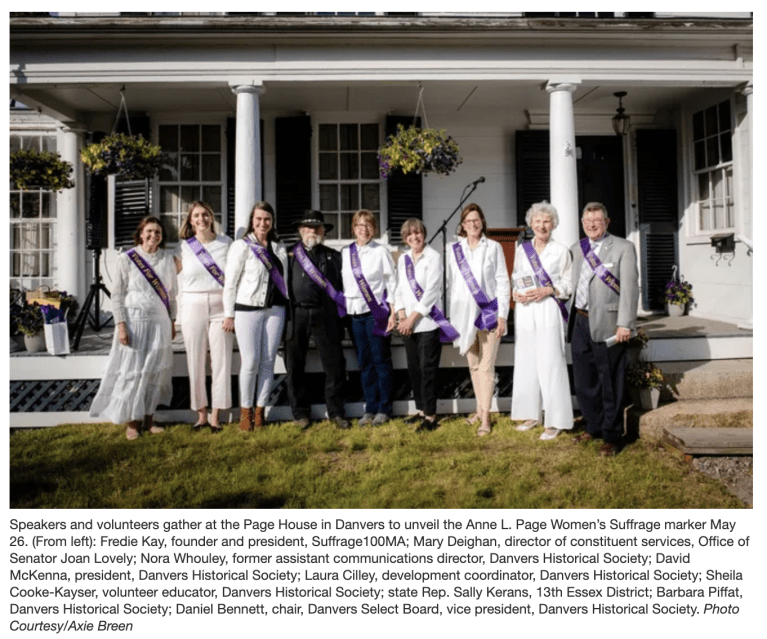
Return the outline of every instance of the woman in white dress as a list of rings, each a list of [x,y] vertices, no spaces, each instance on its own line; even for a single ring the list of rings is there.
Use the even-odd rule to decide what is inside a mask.
[[[240,431],[251,431],[255,428],[263,428],[265,424],[265,407],[272,389],[275,359],[282,338],[288,295],[285,278],[287,271],[287,252],[283,243],[278,241],[274,228],[274,210],[268,202],[257,202],[253,208],[249,224],[244,236],[232,244],[227,257],[224,292],[224,331],[236,333],[241,360],[239,379],[240,403]]]
[[[558,224],[558,215],[554,206],[545,201],[533,205],[527,212],[525,220],[534,233],[534,240],[516,248],[513,272],[515,283],[520,282],[520,277],[526,275],[532,288],[515,289],[513,293],[515,303],[515,364],[514,368],[511,419],[516,421],[523,420],[516,428],[522,432],[541,425],[542,413],[545,413],[545,429],[540,438],[545,441],[555,438],[561,431],[573,429],[573,410],[565,354],[566,311],[563,302],[572,294],[571,271],[572,258],[569,248],[551,239],[551,233]]]
[[[135,247],[119,256],[111,297],[116,328],[112,347],[101,384],[90,410],[91,417],[101,417],[117,424],[126,423],[126,436],[130,441],[138,438],[142,429],[155,435],[164,429],[152,423],[155,410],[159,404],[169,404],[172,396],[172,340],[175,336],[174,320],[176,315],[176,269],[172,254],[164,250],[165,240],[162,224],[157,217],[145,217],[139,224],[134,236]]]
[[[470,425],[479,422],[478,437],[491,433],[490,408],[495,388],[495,362],[501,337],[506,334],[510,300],[510,284],[505,259],[501,245],[485,236],[487,227],[485,217],[480,207],[472,202],[463,209],[457,233],[462,239],[449,247],[446,259],[448,266],[448,288],[450,292],[450,322],[460,334],[454,344],[462,355],[467,356],[473,387],[477,401],[477,412],[466,420]]]
[[[186,350],[190,387],[190,405],[198,414],[194,429],[199,430],[207,426],[214,432],[221,432],[220,411],[231,407],[231,369],[234,334],[224,331],[223,283],[228,251],[232,241],[228,236],[216,233],[214,213],[208,204],[196,200],[190,207],[179,233],[180,241],[175,255],[179,281],[179,320]],[[206,388],[206,367],[210,348],[212,409],[208,418],[208,398]]]

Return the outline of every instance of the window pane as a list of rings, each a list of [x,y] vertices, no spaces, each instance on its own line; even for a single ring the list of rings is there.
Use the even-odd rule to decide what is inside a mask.
[[[726,101],[718,104],[719,116],[719,131],[722,132],[731,130],[731,125],[730,102]]]
[[[182,212],[186,211],[192,203],[198,199],[200,190],[198,186],[181,186],[180,189],[181,199],[179,203],[180,208],[176,211]]]
[[[200,173],[199,160],[199,156],[197,155],[181,154],[181,172],[180,179],[183,181],[198,181]]]
[[[220,127],[217,125],[202,125],[202,152],[220,152],[221,148],[221,142]]]
[[[379,184],[362,184],[362,207],[374,211],[380,209],[379,188]]]
[[[718,203],[713,207],[713,215],[714,229],[720,229],[725,228],[724,207],[722,204]]]
[[[378,124],[363,124],[360,126],[361,136],[361,150],[377,150],[379,145],[379,129]]]
[[[26,218],[39,218],[39,195],[34,192],[32,193],[24,194],[22,202],[22,216]]]
[[[20,137],[16,136],[12,136],[10,139],[9,150],[11,154],[21,149],[21,141]]]
[[[728,203],[726,207],[726,225],[728,228],[732,228],[735,226],[734,217],[734,207],[732,203]]]
[[[347,211],[355,211],[360,208],[359,205],[359,200],[358,185],[354,184],[352,185],[340,185],[341,200],[339,209]]]
[[[718,136],[714,136],[706,139],[706,166],[710,167],[719,164],[719,155]]]
[[[698,197],[699,201],[704,202],[710,200],[709,185],[709,173],[698,175],[698,179],[699,193]]]
[[[41,139],[42,150],[46,151],[55,152],[57,151],[56,138],[54,137],[46,136]]]
[[[161,125],[159,128],[159,135],[158,133],[159,145],[162,147],[163,151],[169,153],[178,151],[178,146],[179,142],[178,137],[178,128],[175,124],[171,126],[167,125]]]
[[[319,153],[319,179],[326,180],[338,179],[338,170],[337,155],[334,153]]]
[[[333,151],[337,150],[337,128],[335,124],[321,124],[319,128],[319,149],[322,151]]]
[[[340,141],[340,150],[356,150],[359,148],[358,139],[358,124],[344,124],[339,125]]]
[[[713,198],[717,203],[721,203],[724,198],[724,183],[721,171],[715,171],[711,173],[711,183],[713,194]]]
[[[160,191],[160,203],[161,211],[166,212],[175,212],[179,211],[178,186],[161,186]]]
[[[725,170],[726,192],[726,196],[732,199],[733,195],[733,177],[732,168],[728,168]]]
[[[180,150],[187,152],[200,152],[199,135],[199,127],[196,125],[182,125],[180,128]]]
[[[700,209],[700,228],[705,231],[710,229],[710,224],[709,220],[710,216],[710,208],[705,204],[701,204]]]
[[[732,145],[732,139],[730,133],[726,133],[720,136],[721,154],[721,162],[730,162],[733,160]]]
[[[159,181],[178,181],[178,155],[174,153],[163,155],[163,161],[159,173]]]
[[[55,212],[52,215],[52,211],[55,211],[54,207],[52,205],[52,199],[54,195],[52,192],[40,192],[41,204],[41,216],[49,218],[51,217],[55,217]]]
[[[338,187],[335,185],[320,185],[320,208],[323,212],[334,211],[338,211]]]
[[[358,167],[359,157],[357,153],[340,153],[340,178],[343,180],[354,180],[359,179],[359,165]]]
[[[339,228],[339,232],[343,238],[353,238],[351,222],[353,216],[350,214],[341,214],[339,217],[340,221]]]
[[[221,155],[201,155],[202,171],[202,181],[219,181],[221,178]]]
[[[703,141],[699,141],[694,144],[695,158],[695,170],[699,170],[705,168],[706,164],[705,159],[705,144]]]
[[[339,239],[339,214],[325,214],[325,221],[330,224],[332,224],[334,228],[329,231],[326,231],[325,238],[328,239]]]
[[[362,179],[379,179],[379,167],[376,153],[363,153],[361,156],[361,161],[362,167],[361,171],[362,175]]]
[[[211,206],[214,212],[218,213],[222,211],[222,191],[220,186],[202,186],[202,200]]]
[[[177,215],[162,215],[161,219],[166,236],[165,239],[166,243],[171,242],[169,243],[177,242],[179,238],[179,223]]]
[[[717,110],[716,106],[707,108],[704,113],[705,125],[705,133],[706,137],[714,135],[718,132],[717,121]]]
[[[51,240],[51,224],[42,224],[40,231],[41,231],[40,246],[41,249],[52,249]]]
[[[50,253],[42,253],[40,256],[40,269],[41,267],[40,276],[43,277],[48,277],[51,275],[50,264]]]
[[[20,217],[20,209],[21,207],[20,202],[20,198],[19,194],[10,194],[10,215],[12,218],[16,218]]]

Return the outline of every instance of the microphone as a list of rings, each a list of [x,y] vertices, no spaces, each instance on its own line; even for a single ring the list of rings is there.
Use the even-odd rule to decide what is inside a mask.
[[[486,181],[485,177],[481,177],[470,184],[473,186],[475,186],[479,184],[479,183],[483,183]]]

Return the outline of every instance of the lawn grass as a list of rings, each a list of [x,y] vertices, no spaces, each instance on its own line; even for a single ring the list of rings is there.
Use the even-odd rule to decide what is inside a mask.
[[[342,432],[329,422],[316,423],[304,433],[293,423],[273,424],[255,433],[240,433],[235,425],[227,425],[223,434],[193,432],[189,425],[172,425],[161,435],[143,435],[138,441],[126,441],[123,428],[109,424],[80,424],[16,432],[10,439],[10,503],[13,508],[672,508],[740,508],[745,506],[718,482],[696,472],[679,457],[659,448],[657,442],[638,440],[613,459],[598,457],[599,441],[577,446],[564,434],[549,442],[538,441],[540,430],[516,432],[507,416],[497,418],[492,435],[480,439],[459,415],[445,419],[434,433],[418,433],[398,419],[378,428],[354,428]]]

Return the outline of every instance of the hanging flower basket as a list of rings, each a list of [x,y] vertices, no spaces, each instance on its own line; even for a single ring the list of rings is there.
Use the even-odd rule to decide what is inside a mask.
[[[462,162],[459,152],[459,145],[442,129],[409,127],[405,129],[402,125],[398,125],[397,134],[389,136],[387,143],[379,149],[378,158],[381,176],[387,178],[394,170],[399,169],[406,174],[412,172],[425,174],[434,173],[441,175],[447,175],[454,171]]]
[[[162,151],[160,146],[151,144],[141,136],[134,136],[121,133],[112,133],[100,142],[89,145],[81,149],[81,160],[91,174],[101,177],[115,175],[127,180],[150,179],[156,175],[160,167],[162,158]]]
[[[22,149],[10,154],[10,179],[19,190],[28,190],[34,188],[40,188],[45,190],[60,191],[74,187],[75,183],[71,176],[74,166],[69,162],[63,161],[58,153],[47,151],[38,151],[31,149]]]

